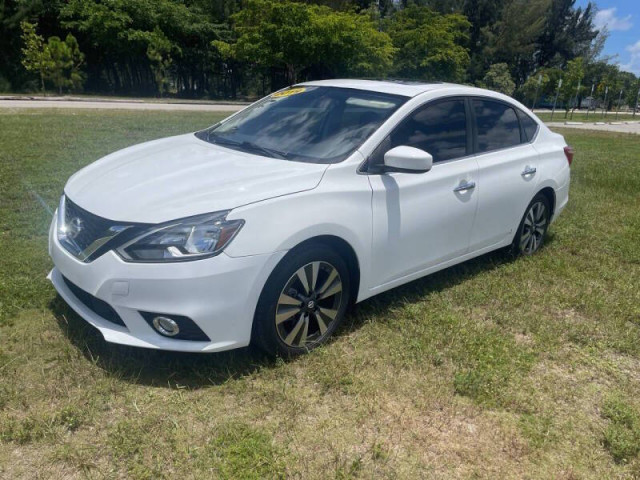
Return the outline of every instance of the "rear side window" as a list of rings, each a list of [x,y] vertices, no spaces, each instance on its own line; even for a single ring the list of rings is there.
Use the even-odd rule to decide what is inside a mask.
[[[467,127],[464,100],[458,99],[438,102],[420,109],[409,116],[390,136],[390,144],[388,149],[403,145],[421,149],[431,154],[435,163],[436,162],[462,157],[466,155],[467,137]]]
[[[503,103],[489,100],[484,100],[472,99],[474,113],[476,118],[477,130],[478,152],[485,152],[509,147],[521,144],[520,127],[519,122],[515,110],[511,107]]]
[[[518,115],[527,141],[532,141],[536,134],[538,128],[538,124],[528,115],[522,111],[518,110]]]

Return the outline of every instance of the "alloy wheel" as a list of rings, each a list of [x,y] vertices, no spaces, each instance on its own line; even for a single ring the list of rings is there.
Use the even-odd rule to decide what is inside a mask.
[[[541,200],[532,205],[525,216],[522,233],[520,239],[520,250],[526,254],[531,254],[538,250],[542,242],[547,227],[548,219],[547,208]]]
[[[290,347],[303,348],[323,340],[338,315],[343,297],[343,284],[338,270],[328,262],[320,261],[314,261],[299,268],[289,279],[282,290],[277,302],[275,320],[277,332],[281,340]]]

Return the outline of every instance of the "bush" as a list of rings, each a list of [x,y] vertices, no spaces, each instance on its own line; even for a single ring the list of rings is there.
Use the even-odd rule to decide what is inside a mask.
[[[11,84],[4,76],[0,75],[0,93],[6,93],[12,91]]]

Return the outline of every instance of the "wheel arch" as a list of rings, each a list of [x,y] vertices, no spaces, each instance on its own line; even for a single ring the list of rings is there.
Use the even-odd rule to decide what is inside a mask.
[[[556,197],[554,187],[547,185],[539,188],[536,192],[531,198],[529,205],[534,198],[540,194],[544,195],[549,203],[551,212],[550,213],[550,222],[555,212],[556,202]],[[520,226],[519,224],[513,234],[512,241],[512,245],[517,237]],[[526,214],[527,211],[526,208],[522,215]]]
[[[357,300],[360,284],[361,273],[360,268],[360,262],[355,250],[350,243],[341,237],[334,235],[326,234],[328,235],[318,235],[307,239],[299,243],[291,249],[289,253],[306,247],[310,245],[324,245],[336,251],[343,259],[347,264],[349,273],[350,287],[350,296],[352,305]]]
[[[553,218],[555,212],[556,202],[556,198],[555,191],[551,186],[546,186],[539,190],[534,197],[540,194],[544,195],[547,199],[549,203],[551,211],[549,219]]]

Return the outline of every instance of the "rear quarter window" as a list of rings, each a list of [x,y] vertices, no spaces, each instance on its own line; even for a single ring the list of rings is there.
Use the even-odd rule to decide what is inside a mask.
[[[532,119],[529,115],[518,109],[518,114],[524,132],[526,141],[532,141],[536,134],[539,127],[538,123]]]

